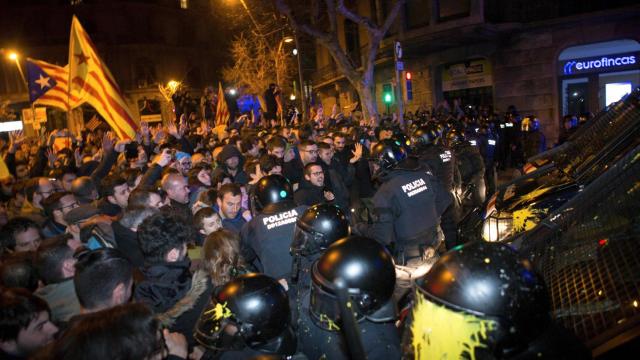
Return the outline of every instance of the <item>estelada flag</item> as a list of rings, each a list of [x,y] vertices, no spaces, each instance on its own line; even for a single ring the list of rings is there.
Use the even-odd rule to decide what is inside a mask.
[[[69,73],[68,66],[63,67],[55,65],[42,61],[28,58],[26,61],[27,69],[27,75],[30,101],[35,105],[51,106],[56,107],[65,111],[69,111],[67,87]]]
[[[223,89],[221,83],[219,83],[218,99],[216,113],[215,124],[216,126],[223,125],[228,125],[229,123],[230,114],[227,105]]]
[[[114,78],[105,64],[98,55],[96,48],[76,17],[74,16],[72,21],[69,50],[69,77],[70,107],[74,108],[86,102],[95,108],[121,139],[133,139],[138,128],[138,124],[134,121],[129,108]]]

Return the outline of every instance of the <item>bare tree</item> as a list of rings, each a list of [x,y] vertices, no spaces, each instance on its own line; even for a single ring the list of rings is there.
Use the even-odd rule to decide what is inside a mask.
[[[248,38],[242,35],[232,41],[230,52],[233,60],[233,66],[223,68],[223,78],[226,82],[236,84],[240,86],[246,85],[249,93],[260,94],[267,88],[269,84],[279,82],[285,91],[290,88],[289,84],[296,70],[291,57],[280,47],[269,47],[265,40],[259,36]]]
[[[375,93],[374,68],[381,41],[397,17],[406,0],[396,0],[385,19],[377,23],[370,17],[361,15],[346,6],[344,0],[315,0],[312,6],[307,6],[307,11],[294,11],[286,0],[273,0],[279,12],[286,16],[294,28],[307,34],[315,39],[321,45],[329,51],[337,66],[358,93],[366,118],[375,117],[379,122]],[[338,15],[354,22],[366,29],[368,36],[368,40],[362,66],[358,66],[341,46],[337,34],[337,25]],[[323,22],[318,21],[321,1],[323,1],[327,21]]]

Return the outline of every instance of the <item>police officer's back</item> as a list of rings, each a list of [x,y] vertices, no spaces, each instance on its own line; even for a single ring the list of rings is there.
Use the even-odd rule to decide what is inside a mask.
[[[397,249],[410,245],[416,244],[431,246],[437,243],[438,231],[440,216],[451,202],[451,196],[441,185],[431,171],[419,163],[416,158],[407,156],[407,151],[394,140],[389,139],[376,144],[372,150],[372,159],[377,163],[373,166],[379,167],[378,173],[382,183],[373,197],[374,213],[372,223],[358,223],[353,228],[360,234],[375,239],[381,243],[389,245],[394,244]]]
[[[241,233],[241,252],[246,261],[254,265],[263,273],[276,279],[287,278],[291,270],[292,260],[289,250],[297,217],[308,207],[304,206],[297,206],[293,203],[292,188],[288,180],[280,175],[270,175],[262,178],[256,185],[255,194],[252,205],[257,212],[252,220],[243,226]]]
[[[459,171],[457,167],[455,153],[448,147],[440,143],[437,131],[434,125],[428,125],[418,129],[412,134],[411,141],[414,147],[414,153],[422,164],[426,165],[430,169],[440,182],[445,189],[452,195],[452,203],[442,215],[442,227],[445,237],[447,248],[451,248],[457,244],[457,226],[460,216],[460,212],[458,199],[453,196],[460,191],[461,183]]]
[[[465,140],[464,135],[458,129],[451,129],[447,135],[447,144],[452,147],[457,157],[457,164],[461,176],[463,188],[463,206],[480,206],[484,203],[486,195],[485,192],[485,183],[484,178],[485,168],[483,159],[478,148]],[[467,196],[470,195],[470,201],[466,201]]]

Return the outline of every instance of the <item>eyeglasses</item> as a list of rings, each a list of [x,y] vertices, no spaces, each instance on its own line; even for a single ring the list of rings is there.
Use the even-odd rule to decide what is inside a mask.
[[[70,209],[76,208],[80,205],[76,202],[74,202],[70,204],[65,206],[62,206],[56,209],[61,210],[63,210],[67,208],[72,208]]]

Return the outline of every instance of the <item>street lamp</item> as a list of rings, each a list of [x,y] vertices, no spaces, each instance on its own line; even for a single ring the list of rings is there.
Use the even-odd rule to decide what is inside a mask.
[[[17,61],[18,59],[18,54],[14,52],[10,52],[8,56],[8,57],[10,60]]]
[[[7,59],[14,61],[17,67],[22,80],[28,91],[28,83],[26,79],[19,60],[20,56],[19,55],[16,51],[8,51],[7,54]],[[0,51],[4,51],[5,50],[0,50]]]

